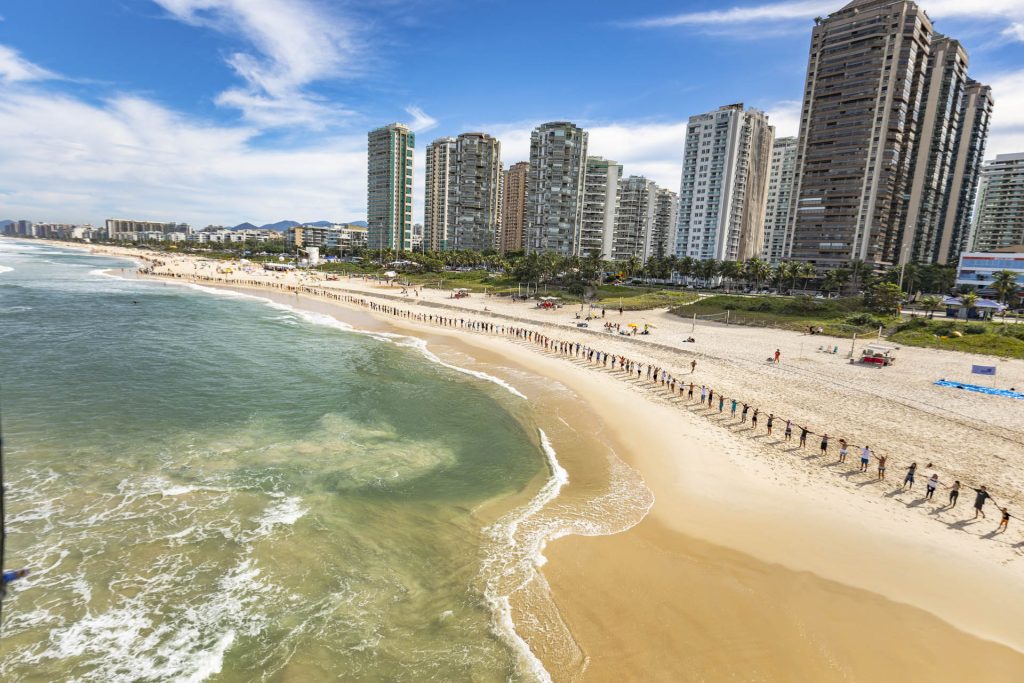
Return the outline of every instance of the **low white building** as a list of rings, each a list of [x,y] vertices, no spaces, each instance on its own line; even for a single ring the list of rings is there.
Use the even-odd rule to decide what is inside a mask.
[[[1005,270],[1017,273],[1017,283],[1020,290],[1017,295],[1024,294],[1024,244],[1003,250],[988,252],[970,252],[961,254],[957,270],[956,281],[956,286],[969,286],[984,294],[993,294],[991,287],[994,273]],[[1013,305],[1019,305],[1018,301]]]

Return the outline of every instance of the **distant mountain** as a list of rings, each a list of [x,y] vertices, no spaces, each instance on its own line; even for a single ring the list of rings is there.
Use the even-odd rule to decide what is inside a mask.
[[[262,229],[272,230],[281,232],[285,231],[289,228],[301,225],[299,222],[291,220],[283,220],[275,223],[266,224],[261,226]]]
[[[337,221],[321,220],[301,223],[293,220],[282,220],[278,222],[257,226],[249,222],[242,223],[229,229],[234,230],[252,230],[263,229],[284,232],[293,227],[304,225],[319,227],[328,227],[339,223]],[[367,227],[366,221],[351,221],[342,223],[347,224]]]

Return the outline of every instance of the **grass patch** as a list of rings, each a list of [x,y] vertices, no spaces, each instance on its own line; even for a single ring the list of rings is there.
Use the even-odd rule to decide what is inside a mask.
[[[806,332],[809,327],[822,328],[823,334],[843,338],[875,332],[881,327],[892,325],[898,319],[876,314],[865,308],[861,298],[820,299],[808,297],[794,297],[766,296],[750,297],[723,295],[717,295],[701,299],[691,304],[673,308],[672,313],[684,317],[729,314],[729,323]]]
[[[1024,359],[1024,325],[983,322],[966,323],[944,319],[929,320],[917,318],[898,325],[888,339],[893,343],[910,346],[915,346],[998,356],[1008,358]]]

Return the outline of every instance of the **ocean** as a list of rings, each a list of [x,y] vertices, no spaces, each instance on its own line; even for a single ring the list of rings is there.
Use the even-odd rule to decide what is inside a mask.
[[[532,567],[534,549],[517,542],[527,517],[556,496],[566,477],[523,397],[512,387],[439,363],[416,339],[378,333],[363,333],[333,319],[253,296],[119,276],[131,262],[23,241],[0,240],[0,390],[7,484],[7,568],[29,567],[30,577],[13,585],[3,605],[0,676],[3,681],[529,680],[548,676],[512,629],[506,594]]]

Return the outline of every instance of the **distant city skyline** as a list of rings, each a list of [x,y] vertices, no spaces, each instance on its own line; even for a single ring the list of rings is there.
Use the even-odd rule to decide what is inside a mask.
[[[500,35],[488,35],[486,49],[522,55],[516,71],[482,77],[483,64],[465,64],[462,57],[486,39],[466,31],[470,19],[461,3],[410,6],[356,1],[345,6],[317,0],[156,0],[127,3],[16,3],[0,13],[0,218],[100,224],[110,215],[205,224],[266,223],[283,219],[361,220],[366,214],[366,131],[397,120],[405,122],[418,136],[412,222],[423,223],[424,153],[428,141],[479,129],[498,138],[505,167],[529,158],[529,132],[545,121],[570,120],[588,132],[588,154],[616,160],[628,175],[644,176],[669,189],[678,189],[687,118],[735,101],[766,111],[778,137],[795,135],[813,18],[840,9],[845,2],[650,2],[641,8],[609,2],[590,2],[585,8],[544,4],[545,23],[531,20],[539,9],[528,3],[486,5],[486,13],[504,28]],[[1024,0],[994,0],[983,4],[928,0],[919,3],[944,34],[956,36],[970,53],[972,76],[992,86],[996,105],[986,157],[1024,151]],[[586,65],[614,43],[618,57],[599,70]],[[525,35],[545,50],[524,50]],[[576,24],[571,36],[563,30],[568,20]]]

